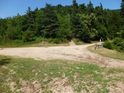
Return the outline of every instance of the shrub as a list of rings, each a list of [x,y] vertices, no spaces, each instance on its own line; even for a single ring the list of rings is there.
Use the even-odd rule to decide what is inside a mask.
[[[105,43],[103,45],[104,47],[109,49],[113,49],[113,45],[111,41],[105,41]]]
[[[120,51],[123,51],[124,53],[124,40],[122,43],[121,41],[121,46],[119,47]]]
[[[48,42],[51,43],[58,44],[65,43],[69,42],[65,39],[59,38],[55,38],[53,39],[52,37],[51,39],[47,39]]]
[[[115,38],[113,41],[114,48],[119,51],[124,51],[124,39],[120,38]]]
[[[116,38],[112,41],[107,41],[104,43],[104,47],[110,49],[115,49],[120,52],[124,52],[124,39],[120,38]]]
[[[79,39],[74,38],[73,40],[76,45],[81,45],[85,43]]]
[[[112,43],[116,46],[121,46],[121,42],[123,42],[123,39],[119,38],[115,38]]]
[[[26,42],[34,41],[36,39],[33,38],[34,36],[32,31],[27,30],[27,31],[24,32],[22,38],[23,41]]]

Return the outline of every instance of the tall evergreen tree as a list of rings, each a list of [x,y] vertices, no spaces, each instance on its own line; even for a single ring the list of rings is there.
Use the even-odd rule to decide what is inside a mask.
[[[36,34],[37,36],[41,36],[43,34],[41,33],[42,27],[42,22],[43,16],[43,12],[44,11],[38,10],[37,9],[36,13],[35,17],[36,15],[35,22],[35,28]]]
[[[87,6],[87,10],[88,14],[93,13],[94,9],[94,7],[91,1],[90,1],[88,5]]]
[[[72,12],[71,17],[71,28],[73,33],[72,36],[73,37],[79,38],[80,36],[81,31],[82,33],[82,28],[80,18],[77,14],[78,12],[78,5],[76,1],[77,0],[73,0]]]
[[[124,19],[124,0],[122,0],[121,5],[121,15]]]
[[[122,0],[121,5],[121,12],[120,10],[121,20],[122,29],[124,32],[124,0]]]
[[[38,8],[32,11],[30,7],[28,9],[25,15],[17,15],[17,16],[4,19],[0,19],[0,38],[15,40],[22,40],[26,42],[29,41],[36,40],[34,39],[38,37],[55,38],[62,38],[66,39],[71,37],[72,38],[78,38],[84,41],[97,40],[101,37],[105,39],[108,38],[112,39],[120,35],[121,39],[124,35],[123,33],[124,31],[124,0],[122,0],[121,6],[121,10],[119,13],[119,10],[112,10],[104,9],[102,5],[95,7],[93,6],[92,2],[89,2],[87,5],[83,4],[78,5],[77,1],[76,0],[72,0],[72,5],[64,6],[61,5],[53,6],[47,4],[45,8],[38,9]]]
[[[73,0],[72,11],[73,15],[74,14],[78,13],[78,4],[76,0]]]
[[[48,4],[46,4],[46,6],[44,10],[44,14],[42,22],[43,26],[42,24],[42,31],[45,37],[50,38],[56,38],[57,36],[57,34],[59,30],[59,22],[56,14],[52,6]]]
[[[0,40],[1,38],[3,42],[4,41],[6,34],[5,34],[7,27],[7,20],[5,19],[0,19]]]
[[[58,15],[60,26],[60,32],[58,34],[59,37],[62,38],[70,40],[72,32],[71,28],[70,19],[70,15]]]
[[[71,26],[73,33],[73,37],[80,38],[80,35],[82,31],[82,28],[80,18],[78,15],[71,15]]]
[[[80,4],[79,7],[79,13],[86,13],[86,8],[85,4]]]
[[[34,31],[35,29],[34,24],[35,26],[35,11],[31,11],[31,9],[32,8],[28,7],[27,14],[27,29],[31,31]]]

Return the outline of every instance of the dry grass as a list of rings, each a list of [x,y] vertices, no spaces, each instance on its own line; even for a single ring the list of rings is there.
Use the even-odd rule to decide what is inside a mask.
[[[112,50],[104,48],[100,48],[95,50],[94,46],[91,46],[87,48],[92,52],[100,54],[100,55],[112,58],[117,59],[124,60],[124,53],[119,52],[115,50]]]
[[[97,66],[97,65],[79,62],[74,61],[60,60],[43,61],[38,61],[31,59],[12,58],[0,56],[0,93],[113,93],[112,91],[118,91],[122,91],[118,93],[124,93],[123,91],[124,81],[124,69],[119,69],[113,68],[115,69],[109,68],[105,68]]]

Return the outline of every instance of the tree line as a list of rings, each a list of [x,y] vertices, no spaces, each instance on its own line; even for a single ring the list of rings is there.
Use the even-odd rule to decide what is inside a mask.
[[[74,0],[73,0],[72,5],[64,6],[60,4],[55,6],[49,5],[51,4],[46,4],[45,8],[37,9],[33,10],[29,7],[25,15],[21,15],[17,14],[17,16],[2,19],[1,17],[0,22],[0,42],[3,42],[12,40],[20,40],[24,42],[28,42],[37,40],[37,38],[57,39],[59,41],[57,42],[62,41],[64,40],[69,41],[74,38],[78,39],[85,42],[89,42],[98,40],[102,37],[102,40],[114,39],[115,37],[124,38],[124,0],[122,0],[121,9],[122,10],[114,10],[104,9],[101,3],[99,6],[94,7],[94,5],[90,1],[87,5],[83,4],[79,4]]]

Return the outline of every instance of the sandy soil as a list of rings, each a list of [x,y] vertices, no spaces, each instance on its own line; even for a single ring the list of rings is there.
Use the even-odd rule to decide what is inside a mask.
[[[87,48],[89,46],[91,46],[95,44],[80,45],[78,46],[73,44],[69,46],[63,46],[47,47],[35,47],[19,48],[4,48],[0,50],[0,55],[11,56],[15,57],[32,58],[39,60],[48,60],[59,59],[66,60],[64,59],[69,60],[80,61],[85,60],[89,62],[94,62],[98,64],[100,64],[107,67],[124,67],[124,61],[110,58],[106,57],[104,57],[100,55],[90,52]]]

